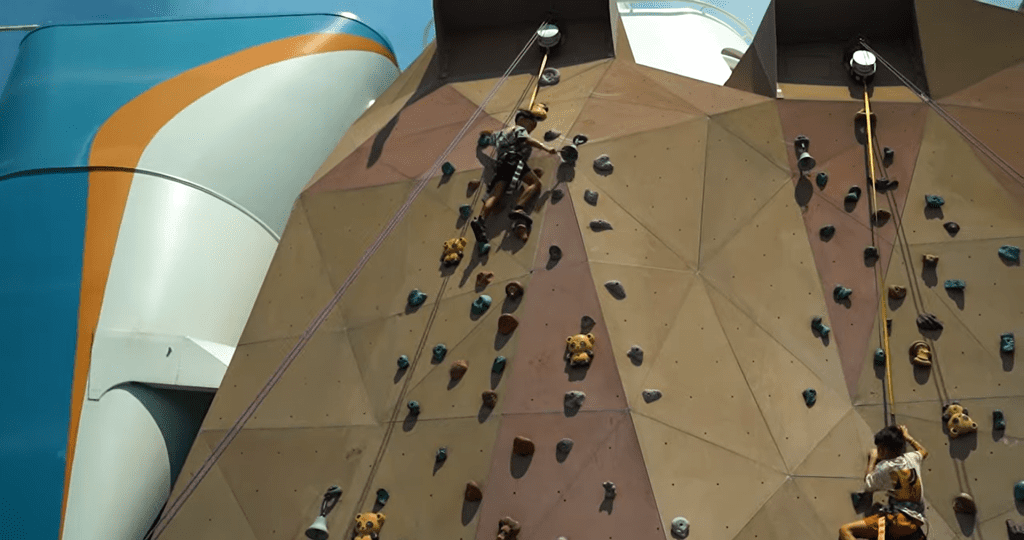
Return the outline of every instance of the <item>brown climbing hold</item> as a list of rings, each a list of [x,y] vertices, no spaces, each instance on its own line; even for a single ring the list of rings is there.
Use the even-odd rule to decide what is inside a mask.
[[[922,259],[923,263],[926,267],[932,267],[936,266],[939,260],[939,257],[934,255],[929,254],[925,254]]]
[[[514,331],[518,327],[519,323],[517,319],[512,315],[507,313],[501,315],[498,320],[498,329],[500,333],[507,335]]]
[[[907,291],[904,287],[897,285],[893,285],[889,287],[889,297],[897,300],[905,298]]]
[[[535,451],[535,444],[529,439],[518,435],[514,440],[512,449],[515,454],[522,456],[531,456]]]
[[[482,500],[483,494],[481,489],[479,485],[475,482],[472,481],[467,483],[465,491],[465,500],[467,501],[474,502]]]
[[[965,514],[976,514],[977,508],[973,497],[966,493],[962,493],[953,499],[953,508],[956,513]]]
[[[506,296],[511,299],[517,299],[523,295],[524,291],[522,284],[517,281],[512,281],[506,285],[505,290]]]
[[[929,345],[925,341],[919,340],[913,343],[910,348],[911,362],[916,365],[923,367],[930,367],[932,364],[932,353]]]
[[[968,415],[968,411],[955,401],[944,407],[942,419],[947,423],[947,429],[951,438],[957,438],[962,435],[976,432],[978,427],[976,423]]]
[[[476,287],[481,288],[485,287],[493,280],[494,276],[493,272],[486,271],[478,273],[476,277]]]
[[[497,403],[498,395],[494,390],[489,390],[482,393],[482,398],[484,406],[490,408],[494,408]]]
[[[515,520],[510,517],[506,516],[499,521],[499,531],[496,540],[515,540],[521,529],[520,524]]]
[[[452,380],[460,380],[464,376],[468,369],[468,365],[466,361],[462,360],[458,360],[451,365],[450,371],[450,375]]]

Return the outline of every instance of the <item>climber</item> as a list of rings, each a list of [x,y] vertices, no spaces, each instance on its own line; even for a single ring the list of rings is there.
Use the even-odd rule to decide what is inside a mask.
[[[925,524],[923,490],[921,475],[921,464],[928,454],[927,450],[911,436],[905,426],[888,426],[877,433],[874,438],[875,447],[871,450],[865,477],[866,491],[871,492],[886,489],[889,493],[889,502],[876,513],[861,520],[843,525],[840,529],[840,540],[873,539],[878,537],[880,520],[885,519],[886,538],[895,539],[920,537],[921,527]],[[915,449],[911,452],[905,452],[907,443]]]
[[[485,131],[481,132],[481,139],[496,147],[495,173],[488,190],[489,196],[484,203],[481,214],[470,223],[478,243],[487,243],[485,220],[495,212],[500,201],[504,195],[514,195],[524,183],[526,187],[518,197],[514,210],[508,215],[513,221],[514,229],[524,242],[528,239],[532,219],[527,215],[526,206],[542,189],[540,178],[542,172],[539,168],[531,170],[527,165],[532,149],[536,148],[555,155],[556,150],[531,137],[530,133],[536,128],[538,122],[547,119],[547,105],[537,103],[530,110],[520,109],[515,116],[515,125],[497,132]]]

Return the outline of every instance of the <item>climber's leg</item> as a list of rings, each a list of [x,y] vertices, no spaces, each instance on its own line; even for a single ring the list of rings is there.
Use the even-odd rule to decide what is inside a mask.
[[[528,170],[524,175],[523,182],[525,186],[516,203],[516,210],[524,210],[533,198],[539,194],[543,187],[540,181],[540,177],[544,172],[539,169]]]
[[[501,197],[505,190],[507,185],[507,181],[496,180],[493,184],[488,198],[485,200],[481,214],[481,218],[485,219],[491,216],[496,210],[500,201]]]

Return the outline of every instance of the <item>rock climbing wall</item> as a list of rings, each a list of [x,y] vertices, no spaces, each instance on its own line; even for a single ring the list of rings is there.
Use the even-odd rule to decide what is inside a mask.
[[[932,539],[1001,537],[1005,521],[1024,512],[1011,493],[1024,464],[1022,370],[999,346],[1002,333],[1024,336],[1024,282],[1019,265],[997,255],[1002,245],[1024,246],[1024,187],[927,106],[891,89],[876,93],[874,136],[895,158],[875,173],[900,184],[878,199],[891,218],[872,228],[864,141],[855,120],[863,102],[824,89],[802,88],[804,98],[779,100],[687,79],[634,64],[620,32],[617,58],[559,68],[558,84],[541,87],[538,99],[551,109],[533,136],[557,131],[556,148],[586,134],[575,166],[535,150],[530,166],[542,169],[543,191],[532,206],[533,230],[525,242],[510,232],[505,210],[488,221],[488,251],[476,244],[468,223],[485,196],[475,182],[492,174],[491,157],[476,144],[479,131],[499,129],[528,95],[530,75],[512,76],[489,98],[497,78],[440,84],[429,48],[351,129],[299,198],[236,354],[173,494],[175,498],[347,279],[369,247],[375,251],[262,405],[169,525],[166,538],[302,538],[330,485],[340,486],[344,495],[326,519],[333,537],[348,537],[357,513],[379,511],[386,515],[380,539],[447,538],[493,540],[504,516],[517,521],[520,538],[679,538],[685,517],[695,537],[711,540],[788,540],[795,537],[834,537],[840,525],[860,518],[849,496],[860,489],[873,433],[884,425],[882,381],[874,359],[880,336],[878,275],[909,290],[904,300],[888,300],[896,418],[933,452],[923,472]],[[1017,65],[946,98],[951,109],[1020,171],[1023,134],[1024,65]],[[968,409],[980,431],[950,440],[941,407],[955,399]],[[573,368],[566,359],[567,337],[593,335],[591,364]],[[818,165],[804,175],[797,173],[796,136],[805,135]],[[933,351],[931,368],[913,367],[906,351],[919,338]],[[383,243],[373,243],[426,174],[426,183]],[[442,265],[442,244],[464,236],[467,242],[457,266]],[[951,499],[966,491],[980,508],[974,518],[953,514]],[[920,332],[914,320],[922,313],[933,313],[945,326],[941,332]],[[1004,411],[1007,429],[993,431],[993,410]],[[944,197],[942,208],[927,208],[925,194]],[[923,254],[939,255],[938,267],[923,269]],[[945,279],[965,281],[963,291],[943,289]],[[834,300],[835,285],[853,290],[848,299]],[[871,264],[863,256],[869,244],[880,253]],[[864,190],[856,202],[846,198],[853,185]],[[454,167],[445,174],[433,167],[439,159]],[[525,292],[520,296],[505,293],[513,281]],[[942,225],[951,220],[961,228],[954,236]],[[831,331],[811,330],[814,316]]]

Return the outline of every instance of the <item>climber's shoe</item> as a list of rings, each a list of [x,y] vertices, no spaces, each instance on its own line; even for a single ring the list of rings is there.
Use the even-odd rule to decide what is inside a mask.
[[[470,223],[471,228],[474,234],[475,240],[479,243],[487,243],[488,241],[485,224],[481,216],[473,219]]]
[[[532,226],[533,222],[532,218],[528,216],[524,209],[518,206],[514,211],[509,213],[508,216],[513,222],[519,222],[523,223],[527,226]]]

